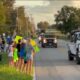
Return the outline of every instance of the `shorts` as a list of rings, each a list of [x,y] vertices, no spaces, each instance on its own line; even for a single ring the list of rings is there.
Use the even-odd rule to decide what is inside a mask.
[[[30,59],[30,57],[26,55],[25,57],[24,55],[24,64],[26,64]]]
[[[24,60],[24,64],[26,64],[28,62]]]
[[[17,62],[18,60],[18,58],[16,58],[15,57],[14,62]]]
[[[8,57],[13,57],[13,52],[9,52]]]
[[[24,58],[24,52],[19,52],[19,56],[20,58]]]
[[[17,55],[13,56],[14,63],[15,62],[19,61],[18,60],[18,56]]]
[[[19,55],[19,57],[23,59],[25,57],[23,55]]]
[[[24,63],[25,65],[28,61],[27,57],[25,55],[24,57]]]
[[[20,53],[19,55],[20,52],[19,51],[17,55],[18,55],[18,59],[20,57]]]
[[[27,60],[33,60],[33,56],[31,54],[27,54],[26,56]]]
[[[13,57],[9,57],[9,61],[12,61]]]

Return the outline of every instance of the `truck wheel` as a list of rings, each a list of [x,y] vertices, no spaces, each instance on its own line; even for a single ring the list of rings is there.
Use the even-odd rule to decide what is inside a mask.
[[[57,44],[54,44],[54,48],[57,48],[58,47]]]
[[[58,47],[56,43],[55,48],[57,48]]]
[[[45,45],[42,44],[42,46],[41,44],[42,48],[45,48]]]
[[[79,61],[77,58],[76,63],[80,65],[80,59]]]
[[[74,59],[74,58],[71,53],[72,52],[68,51],[68,57],[69,61],[73,61]]]
[[[76,63],[79,64],[80,64],[80,59],[77,53],[76,58]]]

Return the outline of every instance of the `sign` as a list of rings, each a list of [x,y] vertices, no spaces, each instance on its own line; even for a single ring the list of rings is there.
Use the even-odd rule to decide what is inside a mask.
[[[16,36],[16,38],[14,40],[17,44],[19,40],[23,38],[24,37],[19,36]]]

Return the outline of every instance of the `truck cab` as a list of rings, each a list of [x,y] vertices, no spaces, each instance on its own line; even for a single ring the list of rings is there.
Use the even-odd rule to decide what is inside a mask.
[[[68,44],[68,59],[71,61],[75,59],[76,59],[76,63],[79,64],[80,64],[80,31],[76,31],[72,33],[71,32],[70,38],[70,42]]]
[[[45,33],[42,39],[41,45],[43,48],[48,46],[49,47],[53,47],[57,48],[57,39],[54,34],[49,33]]]

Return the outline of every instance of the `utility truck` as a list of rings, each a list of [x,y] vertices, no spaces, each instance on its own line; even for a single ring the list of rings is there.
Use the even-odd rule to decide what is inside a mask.
[[[71,31],[70,38],[70,42],[68,44],[68,57],[69,61],[73,61],[75,59],[77,64],[80,64],[80,31],[73,31],[72,33]]]

